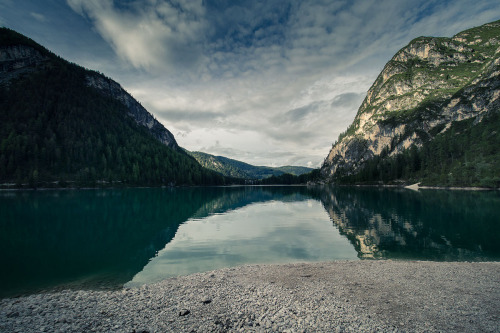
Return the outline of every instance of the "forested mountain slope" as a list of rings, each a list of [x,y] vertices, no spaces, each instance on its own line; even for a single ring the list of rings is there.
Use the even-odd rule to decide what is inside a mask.
[[[179,148],[172,134],[116,83],[103,75],[65,61],[31,40],[9,29],[0,28],[0,183],[29,184],[34,187],[41,183],[62,186],[70,184],[90,184],[116,182],[137,185],[223,184],[223,177],[201,167],[196,161]]]

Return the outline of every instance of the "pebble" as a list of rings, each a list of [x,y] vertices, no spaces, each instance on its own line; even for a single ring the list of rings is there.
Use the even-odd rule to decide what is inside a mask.
[[[500,325],[497,310],[500,306],[500,290],[499,285],[500,263],[452,263],[385,261],[357,261],[303,264],[245,266],[169,279],[154,285],[111,292],[82,290],[47,293],[0,300],[0,332],[66,332],[70,331],[147,333],[152,332],[394,332],[445,332],[466,331],[497,332]]]
[[[186,309],[182,309],[181,311],[180,309],[179,316],[185,316],[189,314],[190,314],[190,310]]]

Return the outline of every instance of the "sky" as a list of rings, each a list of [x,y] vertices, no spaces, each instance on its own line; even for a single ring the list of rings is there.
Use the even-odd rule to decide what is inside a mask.
[[[256,165],[280,166],[284,165],[319,167],[337,138],[351,123],[368,90],[386,63],[396,52],[418,36],[451,36],[463,30],[500,19],[500,1],[492,0],[241,0],[0,0],[0,25],[13,29],[31,38],[65,59],[104,74],[118,82],[167,128],[173,133],[180,146],[190,150],[225,156]]]

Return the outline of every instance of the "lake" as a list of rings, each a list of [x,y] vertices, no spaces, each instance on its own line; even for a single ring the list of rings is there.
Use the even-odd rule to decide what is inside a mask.
[[[246,264],[256,264],[351,260],[397,259],[402,260],[478,261],[500,260],[500,193],[496,191],[481,191],[413,190],[382,188],[280,186],[242,187],[96,189],[90,190],[0,191],[0,297],[67,288],[115,289],[124,286],[132,287],[156,282],[169,277]]]

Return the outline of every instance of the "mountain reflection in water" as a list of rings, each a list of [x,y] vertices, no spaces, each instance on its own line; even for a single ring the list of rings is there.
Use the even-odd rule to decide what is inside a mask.
[[[435,260],[455,261],[460,260],[498,260],[500,256],[500,245],[496,240],[500,230],[500,197],[497,191],[465,191],[431,190],[414,191],[403,189],[371,188],[354,188],[329,188],[322,193],[321,199],[333,223],[337,225],[340,231],[348,237],[356,248],[360,258]]]
[[[263,250],[267,246],[232,249],[239,254],[229,265],[239,265],[253,262],[261,256],[262,262],[324,260],[350,257],[343,241],[335,238],[335,228],[350,241],[359,258],[378,258],[440,260],[499,260],[500,250],[496,238],[500,230],[500,195],[496,192],[449,191],[427,190],[417,192],[401,189],[310,187],[248,187],[133,189],[46,191],[1,191],[0,196],[0,262],[3,272],[0,276],[0,297],[57,288],[117,288],[130,281],[162,253],[174,248],[176,244],[189,245],[189,222],[205,223],[215,216],[230,216],[235,222],[230,237],[237,237],[238,230],[249,235],[251,226],[262,228],[266,223],[254,223],[242,214],[257,214],[259,207],[265,208],[270,222],[289,207],[303,207],[282,218],[296,218],[304,224],[288,224],[287,234],[296,229],[301,243],[294,251],[293,244],[280,243],[280,248],[290,247],[279,259],[279,251],[266,255]],[[307,238],[303,228],[308,222],[315,231]],[[212,266],[207,258],[202,269],[212,269],[220,265]],[[325,228],[321,216],[325,216],[332,229]],[[279,204],[274,216],[271,208],[273,202]],[[183,243],[177,233],[183,224]],[[190,273],[177,265],[178,273]],[[245,227],[234,227],[245,220]],[[219,254],[213,257],[213,263],[220,259]],[[325,235],[331,235],[331,242],[326,241]],[[254,231],[262,238],[264,231]],[[245,251],[257,253],[242,255]]]

